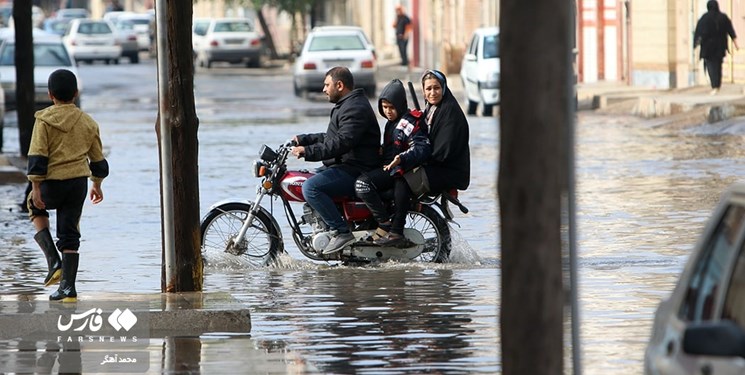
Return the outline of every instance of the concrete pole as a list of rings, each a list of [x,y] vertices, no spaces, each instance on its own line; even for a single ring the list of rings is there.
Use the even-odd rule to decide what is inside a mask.
[[[157,62],[158,80],[159,122],[160,135],[161,183],[161,199],[163,219],[163,235],[165,258],[165,284],[170,286],[174,283],[176,275],[175,248],[174,244],[175,238],[174,215],[173,180],[172,159],[172,137],[167,110],[168,100],[166,96],[169,71],[167,51],[167,33],[166,0],[156,0],[156,11]]]

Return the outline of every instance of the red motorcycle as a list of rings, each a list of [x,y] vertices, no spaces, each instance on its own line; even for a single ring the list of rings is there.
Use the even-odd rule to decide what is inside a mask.
[[[455,204],[465,214],[469,210],[456,199],[457,190],[438,195],[420,198],[413,203],[408,212],[404,234],[408,241],[396,247],[384,247],[373,244],[369,239],[375,231],[377,224],[365,204],[360,200],[341,199],[336,202],[340,212],[349,224],[357,241],[335,253],[324,255],[321,250],[330,242],[331,233],[323,221],[305,200],[302,191],[302,184],[315,173],[305,170],[287,170],[286,162],[293,144],[290,140],[275,150],[265,145],[260,150],[260,159],[254,162],[254,176],[261,179],[255,201],[223,201],[212,206],[201,222],[202,251],[206,258],[211,254],[222,253],[243,258],[255,266],[264,266],[272,264],[284,249],[282,232],[273,214],[273,202],[279,199],[292,231],[292,237],[301,253],[310,259],[324,261],[341,261],[347,263],[364,263],[389,260],[425,262],[443,262],[448,259],[451,249],[450,222],[454,219],[447,202]],[[301,215],[296,216],[291,202],[303,203]],[[261,204],[268,196],[269,210]]]

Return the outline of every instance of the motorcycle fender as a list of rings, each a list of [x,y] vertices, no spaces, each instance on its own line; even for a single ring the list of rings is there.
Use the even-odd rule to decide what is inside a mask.
[[[215,203],[214,203],[210,206],[208,211],[210,211],[220,206],[231,203],[241,203],[251,205],[253,204],[253,202],[243,199],[242,200],[238,199],[224,199]]]
[[[211,205],[208,212],[218,208],[224,205],[235,203],[239,203],[246,204],[252,206],[254,202],[247,200],[234,200],[226,199],[217,202]],[[281,229],[276,220],[274,216],[267,210],[263,206],[259,206],[259,210],[263,212],[265,215],[271,219],[271,223],[275,228],[281,242],[283,241]],[[203,217],[202,221],[205,219]]]

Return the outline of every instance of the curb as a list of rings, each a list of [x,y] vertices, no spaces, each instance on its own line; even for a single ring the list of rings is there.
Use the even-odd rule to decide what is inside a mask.
[[[22,168],[23,162],[20,157],[11,157],[4,154],[0,153],[0,184],[22,183],[26,183],[28,180]]]

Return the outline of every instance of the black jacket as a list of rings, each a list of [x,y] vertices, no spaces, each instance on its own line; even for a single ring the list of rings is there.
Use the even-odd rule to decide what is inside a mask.
[[[326,133],[306,134],[298,136],[299,145],[305,146],[305,161],[322,161],[325,166],[342,168],[355,177],[361,172],[379,167],[381,163],[379,152],[380,131],[375,114],[362,89],[355,89],[337,102],[331,111],[329,124]]]
[[[716,1],[709,1],[707,4],[708,12],[703,15],[697,23],[694,35],[694,46],[701,45],[700,54],[700,59],[710,59],[719,60],[723,58],[728,50],[727,41],[727,35],[735,40],[736,36],[731,20],[725,14],[720,12],[718,5]]]
[[[386,122],[383,135],[382,154],[383,165],[390,163],[396,155],[400,155],[401,159],[400,168],[395,171],[400,173],[410,170],[426,161],[431,156],[431,149],[426,124],[421,113],[416,110],[409,111],[407,107],[406,91],[402,82],[394,78],[381,92],[378,103],[378,109],[380,114],[385,117],[382,105],[383,100],[390,102],[395,107],[399,117],[394,120]]]

